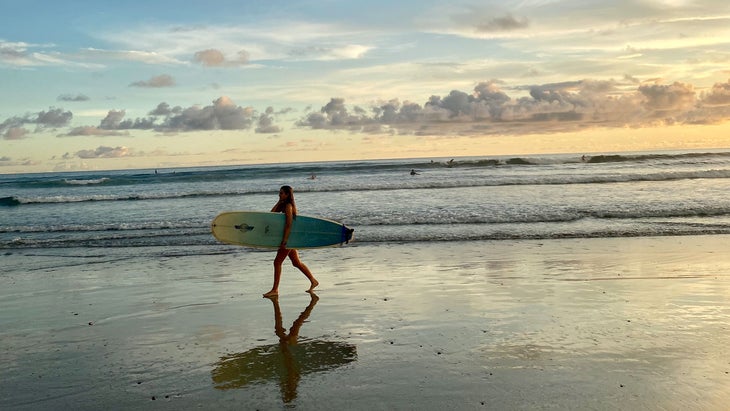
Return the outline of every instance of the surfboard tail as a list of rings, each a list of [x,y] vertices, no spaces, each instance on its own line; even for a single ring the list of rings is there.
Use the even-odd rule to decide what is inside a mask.
[[[353,239],[354,233],[354,229],[350,228],[349,228],[343,224],[343,230],[345,237],[345,244],[349,244],[349,242]]]

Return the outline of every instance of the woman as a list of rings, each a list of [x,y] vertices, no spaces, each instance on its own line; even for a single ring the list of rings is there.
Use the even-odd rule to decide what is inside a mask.
[[[272,289],[262,296],[267,297],[278,296],[278,287],[281,275],[283,261],[289,257],[293,265],[301,271],[310,280],[310,288],[306,291],[310,292],[319,284],[305,264],[300,261],[297,250],[286,248],[287,243],[291,230],[292,223],[296,216],[297,211],[292,188],[289,186],[282,186],[279,192],[279,200],[271,210],[271,212],[281,212],[285,214],[285,223],[282,241],[278,249],[276,257],[274,261],[274,283]]]

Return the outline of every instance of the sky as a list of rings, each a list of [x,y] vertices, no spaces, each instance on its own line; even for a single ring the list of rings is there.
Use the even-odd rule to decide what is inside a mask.
[[[76,0],[72,1],[0,0],[0,173],[10,173],[397,158],[515,155],[730,148],[730,3],[725,0],[524,0],[389,1],[293,0],[209,0],[205,2]]]

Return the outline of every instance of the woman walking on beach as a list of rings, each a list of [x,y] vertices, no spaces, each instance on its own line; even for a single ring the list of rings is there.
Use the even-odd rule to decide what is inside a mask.
[[[279,196],[279,200],[270,211],[273,212],[281,212],[285,214],[285,223],[282,241],[278,249],[274,262],[274,281],[272,289],[262,296],[267,297],[278,296],[278,287],[281,275],[283,262],[288,256],[294,266],[300,270],[310,281],[310,288],[306,291],[311,291],[319,284],[305,264],[301,262],[297,250],[286,248],[287,243],[291,230],[292,223],[295,218],[297,213],[293,190],[290,186],[284,186],[280,187]]]

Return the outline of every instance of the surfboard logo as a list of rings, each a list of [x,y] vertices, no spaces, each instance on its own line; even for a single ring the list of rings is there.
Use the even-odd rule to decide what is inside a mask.
[[[244,223],[243,224],[237,225],[234,226],[234,228],[243,232],[250,231],[254,230],[254,226],[249,226],[248,224]],[[268,226],[267,229],[268,231]]]

